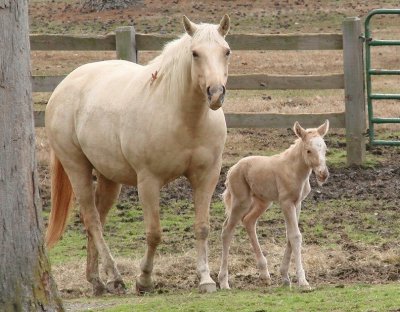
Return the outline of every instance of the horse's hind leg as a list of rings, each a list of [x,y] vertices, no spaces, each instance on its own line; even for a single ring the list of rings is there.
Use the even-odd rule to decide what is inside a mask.
[[[91,235],[88,235],[87,253],[87,266],[86,273],[87,279],[93,286],[93,291],[95,295],[100,295],[107,290],[113,293],[119,293],[124,292],[125,286],[122,280],[109,280],[106,287],[101,280],[99,275],[98,260],[98,253]],[[116,200],[120,192],[121,186],[120,184],[110,181],[102,175],[98,173],[97,176],[97,184],[95,194],[95,203],[97,210],[99,212],[100,222],[104,228],[106,217],[110,209]]]
[[[268,269],[267,264],[267,260],[263,254],[257,237],[256,230],[256,223],[258,219],[272,203],[268,202],[264,202],[257,199],[253,197],[253,202],[252,207],[248,213],[244,217],[242,221],[244,226],[245,227],[250,239],[255,255],[258,271],[259,269],[260,279],[268,285],[272,284],[271,283],[271,278]]]
[[[95,205],[95,195],[93,187],[92,166],[83,154],[77,150],[73,151],[73,147],[71,147],[69,155],[60,159],[69,178],[76,198],[80,206],[81,216],[87,232],[89,240],[93,241],[97,251],[99,253],[103,268],[107,275],[113,281],[122,281],[121,277],[117,269],[113,258],[103,237],[102,230],[102,224],[100,219],[100,215]],[[93,286],[98,287],[97,292],[101,292],[102,284],[97,283],[100,280],[95,280]],[[93,248],[89,248],[89,252],[93,252]],[[93,258],[90,254],[89,259]],[[95,293],[96,293],[96,288],[94,288]]]

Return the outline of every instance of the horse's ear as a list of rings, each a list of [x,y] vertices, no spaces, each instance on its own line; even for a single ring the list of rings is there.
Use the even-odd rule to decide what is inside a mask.
[[[306,134],[306,130],[303,128],[301,126],[297,120],[294,125],[293,130],[297,137],[300,137],[298,138],[302,139],[304,138]]]
[[[183,24],[186,32],[191,36],[196,32],[197,28],[195,24],[193,23],[184,15],[183,18]]]
[[[320,126],[319,126],[317,130],[319,134],[323,137],[326,135],[329,129],[329,120],[326,120],[324,124]]]
[[[226,13],[222,19],[221,18],[220,24],[218,30],[220,34],[224,37],[225,37],[228,32],[230,28],[230,19],[228,15]]]

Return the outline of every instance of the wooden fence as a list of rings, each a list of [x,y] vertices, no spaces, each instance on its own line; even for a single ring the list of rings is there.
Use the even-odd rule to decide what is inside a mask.
[[[364,134],[366,126],[365,119],[365,106],[363,76],[363,66],[361,33],[361,23],[359,18],[347,18],[343,24],[343,34],[266,35],[250,35],[236,34],[227,36],[227,40],[232,50],[343,50],[344,62],[344,74],[306,75],[295,75],[287,76],[279,75],[257,74],[230,75],[228,79],[227,90],[314,89],[345,89],[345,111],[338,113],[306,114],[239,113],[225,113],[227,126],[231,128],[290,128],[296,120],[306,127],[311,127],[321,124],[324,120],[329,119],[332,128],[346,128],[347,163],[360,165],[364,160],[365,148],[365,141]],[[30,35],[31,50],[116,50],[118,58],[138,62],[137,51],[144,51],[161,50],[166,43],[177,37],[140,34],[136,34],[133,26],[119,27],[113,35],[90,37],[62,35]],[[32,76],[33,92],[51,92],[65,76]],[[44,127],[44,111],[35,111],[35,126]]]

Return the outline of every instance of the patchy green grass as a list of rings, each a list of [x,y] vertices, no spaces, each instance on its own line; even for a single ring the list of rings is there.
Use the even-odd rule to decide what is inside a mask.
[[[347,155],[346,151],[342,148],[330,148],[327,152],[327,165],[330,167],[345,167],[347,164]],[[383,159],[383,158],[378,155],[373,154],[369,153],[366,153],[365,157],[365,161],[362,166],[364,168],[373,168],[380,164]]]
[[[148,295],[141,297],[105,298],[70,300],[65,301],[66,307],[83,305],[85,311],[104,311],[111,312],[140,311],[183,311],[187,312],[192,311],[239,311],[243,312],[304,311],[330,311],[398,311],[400,307],[399,284],[388,284],[386,285],[357,285],[337,287],[330,286],[319,288],[311,292],[303,293],[295,289],[279,288],[260,289],[253,291],[234,290],[230,291],[221,291],[211,294],[201,294],[190,292],[185,292],[163,295]]]

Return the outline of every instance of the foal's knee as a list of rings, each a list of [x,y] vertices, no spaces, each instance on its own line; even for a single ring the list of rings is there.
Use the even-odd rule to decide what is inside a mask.
[[[302,234],[300,233],[295,233],[297,234],[290,235],[288,238],[291,244],[292,248],[295,248],[296,246],[300,246],[302,242]]]

